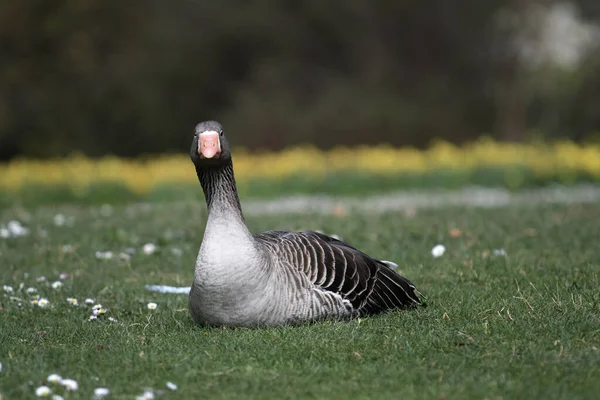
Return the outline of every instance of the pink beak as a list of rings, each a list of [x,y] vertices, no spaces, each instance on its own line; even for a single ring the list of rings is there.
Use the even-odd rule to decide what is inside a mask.
[[[209,159],[214,157],[220,155],[221,151],[219,133],[214,131],[207,131],[199,134],[198,148],[198,152],[201,157]]]

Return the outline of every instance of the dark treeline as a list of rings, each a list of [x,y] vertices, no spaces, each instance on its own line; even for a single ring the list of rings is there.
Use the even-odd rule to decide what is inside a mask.
[[[551,0],[477,0],[447,1],[385,0],[374,2],[354,0],[256,1],[164,1],[30,0],[0,2],[0,160],[22,155],[34,157],[61,156],[79,150],[93,157],[109,153],[126,156],[167,151],[183,152],[189,145],[194,125],[201,120],[214,118],[223,121],[234,144],[255,148],[278,148],[303,142],[326,148],[338,144],[387,144],[425,146],[436,136],[460,143],[488,133],[502,140],[522,140],[531,131],[549,138],[566,137],[581,141],[600,129],[600,59],[597,49],[589,50],[575,67],[567,68],[544,64],[526,68],[515,41],[524,32],[540,33],[530,11],[553,4]],[[575,1],[582,22],[593,25],[600,17],[598,0]]]

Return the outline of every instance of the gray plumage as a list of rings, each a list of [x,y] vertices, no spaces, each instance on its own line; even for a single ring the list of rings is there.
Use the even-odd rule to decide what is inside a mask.
[[[399,275],[390,267],[393,263],[372,258],[344,242],[313,231],[298,232],[270,231],[252,235],[246,226],[237,193],[229,145],[220,124],[213,120],[197,124],[191,151],[191,157],[206,198],[208,210],[208,220],[196,263],[193,283],[189,296],[189,307],[193,319],[199,324],[238,326],[271,326],[330,318],[335,319],[374,314],[390,310],[415,306],[421,303],[413,283]],[[215,157],[208,151],[209,158],[203,157],[201,135],[209,135],[212,141],[217,134],[219,151]]]

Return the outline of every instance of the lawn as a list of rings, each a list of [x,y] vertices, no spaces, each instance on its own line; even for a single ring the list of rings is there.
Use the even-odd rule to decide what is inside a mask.
[[[0,239],[0,285],[10,285],[14,293],[0,293],[0,391],[6,399],[34,398],[36,387],[46,384],[68,399],[89,399],[96,387],[109,387],[112,398],[134,398],[150,387],[164,399],[199,398],[433,399],[596,398],[600,392],[600,203],[561,205],[523,204],[491,209],[453,207],[380,214],[335,213],[329,214],[252,215],[247,218],[251,231],[271,229],[318,229],[338,235],[369,254],[399,263],[401,271],[427,295],[426,307],[347,322],[325,322],[301,326],[264,329],[231,329],[198,327],[190,321],[186,295],[147,293],[145,284],[190,285],[206,216],[205,206],[199,201],[105,206],[10,207],[0,211],[0,225],[19,219],[29,230],[28,236]],[[80,389],[67,393],[45,380],[51,372],[77,380]],[[107,313],[89,321],[92,305],[83,303],[87,297],[102,305]],[[430,250],[439,243],[446,245],[445,255],[434,259]],[[50,302],[45,308],[29,303],[36,293]],[[141,251],[145,243],[155,243],[158,251],[149,255]],[[96,252],[113,251],[112,259],[97,258]],[[128,259],[118,255],[127,249],[137,251]],[[165,387],[168,380],[179,387],[174,393]],[[149,301],[159,304],[155,311],[147,308]],[[78,306],[67,303],[67,298],[77,298]],[[52,288],[55,281],[63,283],[59,289]],[[29,286],[38,290],[27,294]]]

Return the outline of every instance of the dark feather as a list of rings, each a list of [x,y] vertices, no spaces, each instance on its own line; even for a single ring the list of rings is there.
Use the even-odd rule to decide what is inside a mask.
[[[285,259],[296,267],[300,272],[304,273],[311,282],[323,290],[338,294],[349,301],[360,314],[373,314],[394,309],[411,307],[421,303],[414,285],[407,279],[401,276],[384,263],[367,255],[355,248],[341,241],[320,233],[312,231],[296,232],[274,231],[268,231],[260,234],[254,235],[257,240],[265,244],[272,249],[278,249],[277,256]]]

